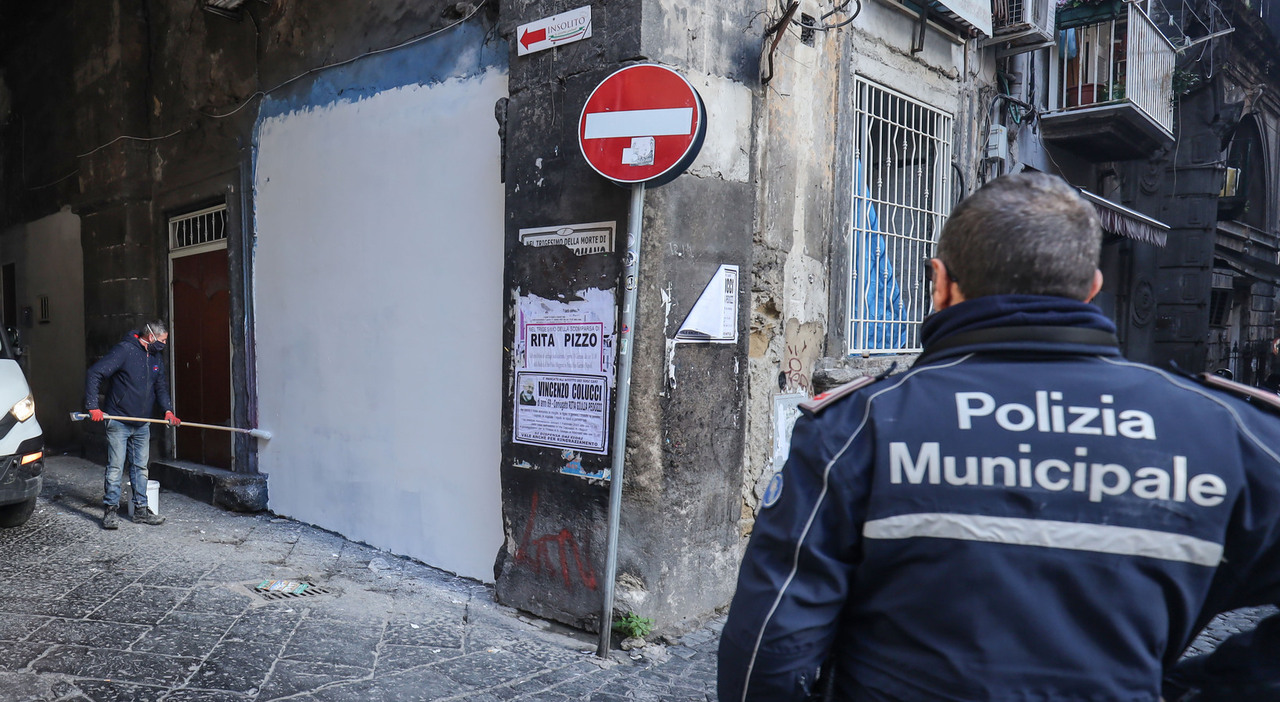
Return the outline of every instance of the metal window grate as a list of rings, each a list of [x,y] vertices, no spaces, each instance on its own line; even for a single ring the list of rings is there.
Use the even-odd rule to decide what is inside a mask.
[[[172,218],[169,221],[170,249],[177,250],[221,241],[227,239],[227,206],[222,204]]]
[[[850,268],[848,348],[849,354],[917,353],[920,349],[920,325],[930,308],[928,260],[934,255],[937,237],[950,209],[952,191],[949,182],[953,116],[858,76],[854,86],[856,124],[850,232]]]

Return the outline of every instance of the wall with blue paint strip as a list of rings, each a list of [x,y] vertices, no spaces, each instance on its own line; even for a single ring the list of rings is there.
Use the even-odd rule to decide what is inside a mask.
[[[445,29],[401,48],[382,51],[282,82],[282,86],[270,92],[260,105],[259,122],[290,113],[321,108],[340,102],[355,102],[391,89],[409,86],[430,86],[453,80],[465,80],[481,76],[494,69],[506,72],[508,45],[493,33],[492,27],[477,18]]]
[[[410,47],[371,56],[296,81],[265,99],[254,133],[254,308],[260,426],[271,427],[274,439],[259,451],[259,469],[268,475],[271,510],[472,578],[493,581],[493,560],[502,541],[499,453],[503,295],[503,192],[494,102],[507,95],[506,43],[486,43],[486,25],[467,22]]]

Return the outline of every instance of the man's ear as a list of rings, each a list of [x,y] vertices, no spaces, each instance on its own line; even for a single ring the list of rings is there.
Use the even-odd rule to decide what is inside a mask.
[[[1095,271],[1090,291],[1084,302],[1089,303],[1094,299],[1103,286],[1103,275],[1099,269],[1095,269]]]
[[[959,292],[958,287],[950,277],[945,266],[939,258],[931,258],[930,262],[933,284],[932,297],[934,312],[939,311],[963,301],[963,297]]]

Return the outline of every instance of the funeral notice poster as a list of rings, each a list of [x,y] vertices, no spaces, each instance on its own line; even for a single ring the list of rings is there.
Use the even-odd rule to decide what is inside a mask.
[[[601,454],[607,453],[609,390],[607,379],[599,375],[535,372],[524,371],[516,374],[516,393],[514,413],[514,440],[521,443]]]

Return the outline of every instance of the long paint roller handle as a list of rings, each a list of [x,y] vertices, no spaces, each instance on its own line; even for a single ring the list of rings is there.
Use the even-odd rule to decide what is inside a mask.
[[[247,429],[235,427],[229,427],[192,422],[182,422],[179,426],[193,427],[248,434],[253,437],[267,441],[273,437],[269,431],[258,429]],[[168,424],[167,420],[159,419],[105,415],[104,418],[117,420],[164,424]],[[88,413],[78,412],[71,412],[71,421],[82,421],[91,417]]]

